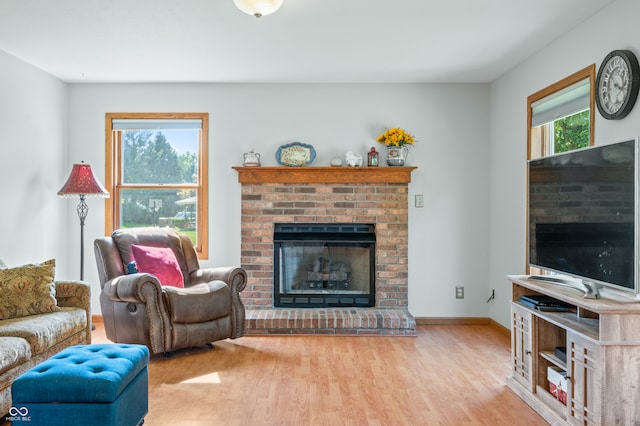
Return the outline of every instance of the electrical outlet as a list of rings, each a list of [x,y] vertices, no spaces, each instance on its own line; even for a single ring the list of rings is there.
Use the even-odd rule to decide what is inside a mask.
[[[456,286],[456,298],[459,299],[464,299],[464,287],[462,286]]]
[[[422,194],[416,194],[415,197],[415,206],[416,208],[420,208],[424,207],[424,195]]]

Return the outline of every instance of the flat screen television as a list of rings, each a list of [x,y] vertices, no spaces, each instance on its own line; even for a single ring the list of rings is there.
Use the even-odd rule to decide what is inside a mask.
[[[639,291],[638,266],[638,195],[639,155],[638,138],[577,150],[528,161],[528,265],[581,280],[589,288],[603,286],[632,293],[637,297]],[[554,281],[553,274],[549,280]]]

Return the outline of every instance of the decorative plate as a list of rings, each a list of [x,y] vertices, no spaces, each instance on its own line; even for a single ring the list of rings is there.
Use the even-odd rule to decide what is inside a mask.
[[[298,142],[294,142],[279,147],[276,153],[276,159],[280,165],[291,166],[303,166],[311,164],[315,160],[316,154],[315,149],[310,145]]]

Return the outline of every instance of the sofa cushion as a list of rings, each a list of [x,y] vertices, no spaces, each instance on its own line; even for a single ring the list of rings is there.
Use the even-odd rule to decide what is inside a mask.
[[[137,266],[139,272],[149,273],[156,276],[162,285],[180,287],[184,287],[184,278],[174,253],[172,249],[168,247],[153,247],[137,245],[131,245],[132,254]]]
[[[0,374],[28,361],[31,357],[31,349],[29,344],[25,339],[18,337],[0,337]]]
[[[81,331],[87,327],[87,315],[85,309],[62,307],[59,312],[50,313],[0,321],[0,337],[20,337],[25,339],[29,344],[33,357],[42,352]]]
[[[54,280],[55,270],[55,260],[52,259],[41,264],[31,264],[13,268],[0,269],[0,319],[7,319],[60,311],[56,301]]]
[[[163,289],[165,301],[171,317],[171,321],[175,323],[199,323],[214,320],[231,314],[232,305],[231,290],[223,281],[215,281],[195,285],[187,288],[165,287]]]

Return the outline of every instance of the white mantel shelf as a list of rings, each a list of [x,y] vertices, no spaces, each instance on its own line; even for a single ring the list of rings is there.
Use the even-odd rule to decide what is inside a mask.
[[[252,167],[237,166],[233,167],[238,173],[238,181],[243,184],[282,183],[411,183],[411,174],[417,167],[410,166],[394,167],[310,167],[264,166]]]

